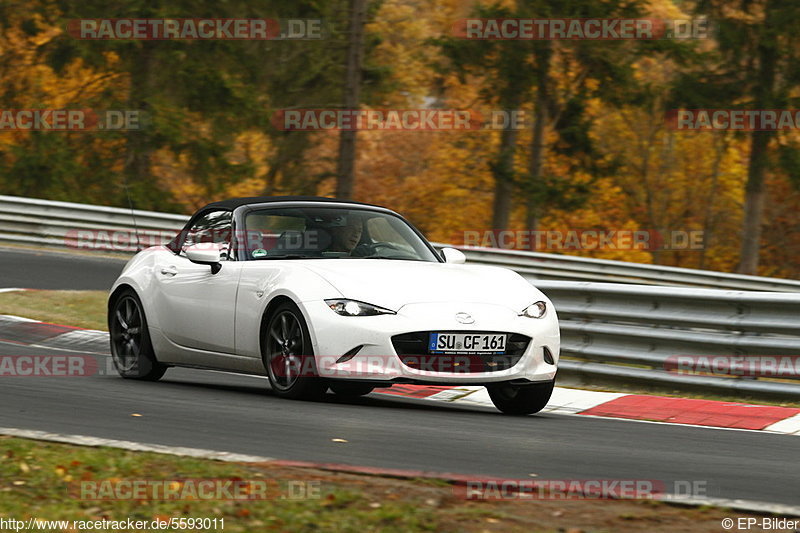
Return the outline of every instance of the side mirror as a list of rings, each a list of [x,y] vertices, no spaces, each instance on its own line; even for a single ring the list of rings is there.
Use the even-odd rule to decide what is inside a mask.
[[[466,257],[464,253],[459,250],[454,248],[447,247],[441,249],[442,255],[446,263],[457,264],[464,264],[466,261]]]
[[[211,267],[211,273],[214,274],[218,273],[222,267],[220,260],[220,250],[215,244],[209,243],[202,243],[188,246],[185,251],[187,258],[192,262],[197,264],[208,265]]]

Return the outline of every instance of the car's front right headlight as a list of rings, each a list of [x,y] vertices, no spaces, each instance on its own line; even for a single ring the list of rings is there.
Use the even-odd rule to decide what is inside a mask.
[[[371,316],[387,314],[396,314],[396,312],[391,310],[366,303],[358,301],[346,299],[331,299],[325,301],[332,311],[342,316]]]
[[[546,302],[542,301],[537,301],[524,309],[519,315],[529,318],[539,319],[544,317],[547,311],[547,307]]]

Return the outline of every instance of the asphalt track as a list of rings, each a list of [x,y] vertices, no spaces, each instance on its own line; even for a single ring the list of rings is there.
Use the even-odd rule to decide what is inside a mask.
[[[62,289],[83,290],[108,290],[126,263],[126,259],[102,258],[48,250],[30,250],[6,248],[0,248],[0,288]]]
[[[643,479],[664,481],[669,489],[675,481],[704,481],[708,497],[751,500],[791,505],[800,505],[800,470],[795,466],[800,442],[796,436],[551,414],[519,418],[502,416],[493,409],[453,405],[373,394],[357,400],[343,400],[332,395],[320,402],[294,402],[275,398],[262,378],[171,368],[159,383],[127,381],[110,374],[60,378],[0,377],[0,426],[225,451],[285,459],[469,474],[479,477],[558,479]],[[104,276],[117,274],[123,263],[106,264],[70,257],[0,251],[0,286],[35,287],[37,272],[55,272],[50,287],[69,288],[100,288]],[[0,355],[57,354],[61,352],[0,341]],[[84,263],[97,274],[95,286],[73,273],[59,285],[59,273]],[[6,277],[9,266],[15,270],[14,277]],[[105,358],[100,356],[101,368],[105,368]],[[77,280],[89,287],[72,285]]]

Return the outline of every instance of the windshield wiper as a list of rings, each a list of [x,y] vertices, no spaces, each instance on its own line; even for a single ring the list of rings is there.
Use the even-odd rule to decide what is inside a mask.
[[[315,257],[298,254],[285,254],[283,255],[278,255],[266,256],[256,259],[312,259]]]
[[[370,256],[365,256],[360,258],[365,259],[379,259],[398,260],[419,261],[419,259],[406,257],[391,256],[379,255],[372,255]]]

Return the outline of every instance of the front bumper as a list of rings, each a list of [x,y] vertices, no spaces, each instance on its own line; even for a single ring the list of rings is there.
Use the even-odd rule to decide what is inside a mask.
[[[513,310],[500,306],[475,303],[422,303],[405,305],[396,315],[385,315],[361,317],[344,317],[335,313],[322,301],[303,302],[311,332],[317,370],[320,376],[332,379],[349,379],[382,382],[417,382],[447,384],[481,384],[505,381],[531,382],[552,381],[556,374],[560,342],[557,316],[551,304],[545,317],[538,319],[520,317]],[[392,337],[419,331],[444,332],[501,332],[529,337],[530,341],[522,354],[511,367],[487,372],[475,372],[471,365],[423,364],[418,369],[405,364],[393,346]],[[455,320],[456,313],[468,313],[475,319],[473,324],[462,324]],[[544,361],[544,347],[551,352],[554,364]],[[452,360],[459,361],[471,356],[447,356]],[[438,356],[423,354],[429,363]],[[344,354],[355,354],[349,359]]]

